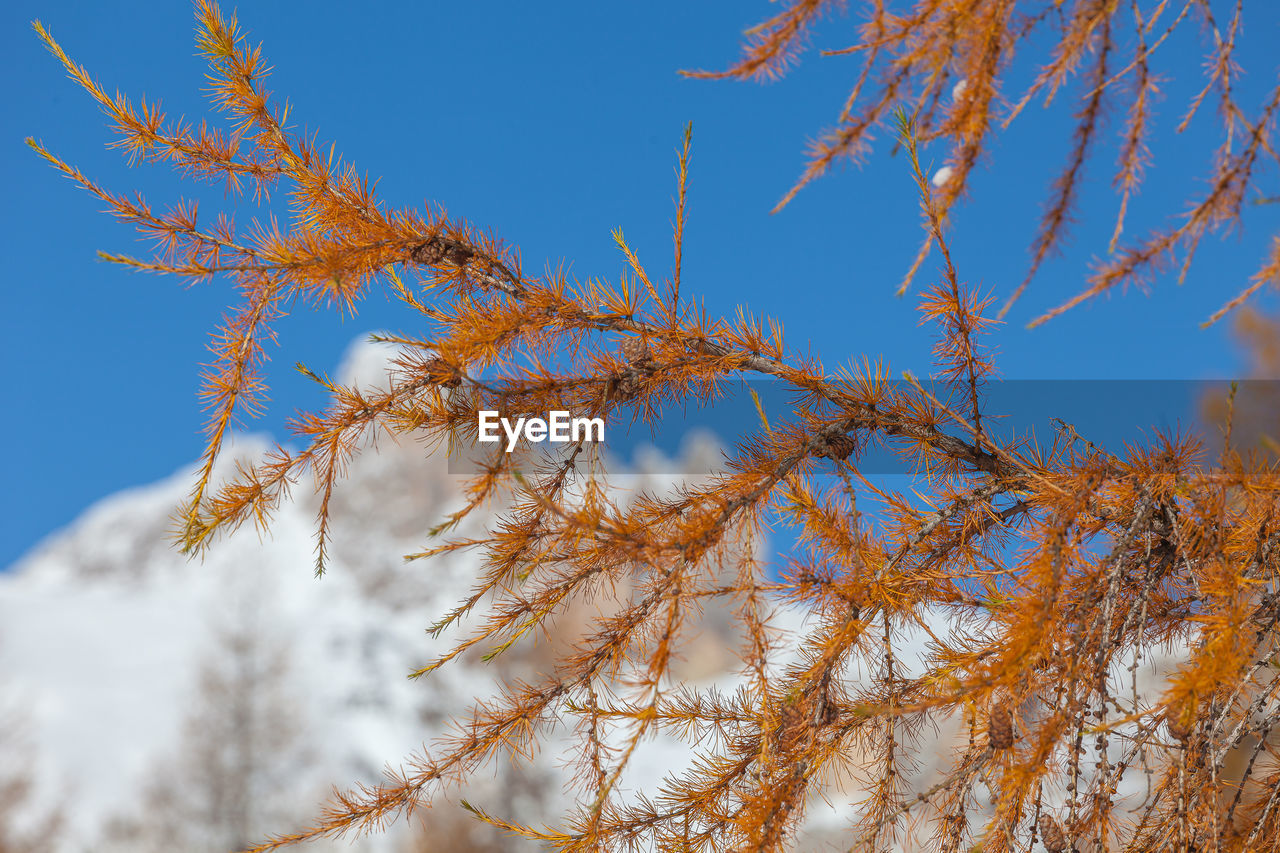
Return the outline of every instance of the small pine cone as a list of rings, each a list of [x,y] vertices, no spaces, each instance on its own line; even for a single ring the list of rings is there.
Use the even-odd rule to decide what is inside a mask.
[[[416,263],[428,265],[438,265],[446,261],[458,266],[465,266],[475,254],[474,250],[458,241],[437,235],[412,249],[409,257]]]
[[[1014,735],[1011,717],[1008,708],[1003,704],[995,703],[992,707],[989,718],[988,731],[989,742],[992,748],[998,750],[1005,750],[1011,748],[1014,742]]]
[[[789,701],[784,705],[779,721],[778,738],[781,743],[793,743],[802,737],[807,728],[809,720],[808,709],[802,706],[801,700],[797,698],[793,701]]]
[[[446,260],[460,267],[465,266],[476,254],[474,250],[467,246],[457,241],[447,241],[446,252]]]
[[[605,383],[605,396],[607,401],[626,401],[635,397],[639,389],[639,378],[633,374],[629,373],[624,375],[612,377]]]
[[[652,360],[647,342],[642,338],[630,337],[623,340],[620,346],[620,351],[624,359],[632,366],[640,366]]]
[[[829,458],[835,460],[843,460],[849,457],[857,447],[853,438],[843,433],[826,439],[826,448],[821,448],[815,451],[813,455],[819,458]]]
[[[438,263],[445,257],[446,251],[445,239],[435,236],[414,248],[410,254],[410,258],[417,263],[427,265],[434,265]]]
[[[428,374],[434,383],[443,387],[451,389],[459,387],[462,383],[463,377],[461,372],[439,357],[435,357],[426,362],[425,367]]]
[[[1039,819],[1038,826],[1041,839],[1048,853],[1063,853],[1067,848],[1066,839],[1056,820],[1048,814],[1042,814]]]
[[[1183,725],[1177,716],[1168,716],[1166,722],[1167,727],[1171,736],[1180,742],[1185,744],[1191,738],[1191,730]]]

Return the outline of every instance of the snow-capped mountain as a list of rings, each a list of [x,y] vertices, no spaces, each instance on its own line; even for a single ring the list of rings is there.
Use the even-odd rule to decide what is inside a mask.
[[[330,786],[377,780],[383,767],[421,750],[455,713],[494,688],[500,669],[467,660],[414,682],[404,676],[446,649],[423,630],[465,595],[476,567],[472,557],[406,563],[402,556],[422,549],[426,531],[456,504],[461,480],[414,442],[383,439],[357,458],[333,497],[331,568],[320,580],[313,575],[316,500],[301,483],[262,536],[250,526],[217,542],[203,559],[190,562],[171,545],[172,514],[192,486],[194,465],[152,485],[107,497],[0,576],[0,693],[23,722],[34,782],[33,814],[59,808],[64,819],[59,850],[142,850],[196,844],[155,828],[162,814],[181,815],[192,797],[215,800],[250,833],[285,830],[310,817]],[[350,354],[342,381],[372,384],[385,375],[386,350],[363,344]],[[262,790],[237,791],[242,804],[218,787],[217,770],[252,759]],[[228,475],[236,458],[254,460],[270,447],[264,439],[241,435],[220,464]],[[712,442],[689,448],[686,469],[703,472],[721,457]],[[396,832],[361,842],[361,850],[407,850]],[[721,668],[722,643],[709,642],[701,659],[708,674]],[[649,488],[677,479],[664,473],[632,484]],[[231,718],[261,722],[251,734],[228,725]],[[659,777],[667,758],[655,747],[652,772]],[[209,837],[207,846],[254,840]],[[495,795],[509,798],[519,791],[507,783]]]

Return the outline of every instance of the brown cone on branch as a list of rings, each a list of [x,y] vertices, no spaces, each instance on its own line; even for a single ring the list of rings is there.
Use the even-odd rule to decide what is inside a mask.
[[[989,717],[988,726],[988,736],[991,747],[996,750],[1005,750],[1011,748],[1014,742],[1014,735],[1011,717],[1006,705],[999,703],[993,703]]]
[[[647,341],[638,337],[630,337],[623,340],[620,346],[620,352],[626,362],[633,367],[643,366],[652,360]]]
[[[636,396],[640,386],[640,380],[633,372],[609,378],[605,384],[605,400],[624,402]]]
[[[1056,820],[1048,814],[1042,814],[1039,819],[1038,826],[1042,842],[1049,853],[1063,853],[1067,848],[1066,839]]]
[[[814,456],[818,458],[829,458],[835,460],[843,460],[849,457],[857,447],[853,438],[847,435],[841,434],[826,439],[826,447],[820,447],[814,451]]]
[[[652,357],[646,340],[639,337],[628,337],[623,339],[618,348],[618,354],[627,364],[626,371],[609,379],[605,387],[605,398],[609,401],[625,401],[637,396],[641,382],[641,374],[652,362]]]
[[[409,257],[416,263],[434,266],[447,262],[460,267],[466,265],[475,254],[474,250],[459,241],[437,235],[413,248]]]
[[[1192,733],[1190,728],[1183,725],[1179,717],[1175,715],[1169,715],[1166,720],[1166,725],[1171,736],[1178,741],[1184,744],[1189,741]]]
[[[462,383],[463,377],[460,371],[439,357],[434,357],[424,364],[431,382],[440,386],[451,389],[459,387]]]

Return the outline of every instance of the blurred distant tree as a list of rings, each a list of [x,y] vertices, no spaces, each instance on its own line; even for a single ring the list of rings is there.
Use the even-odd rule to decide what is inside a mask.
[[[62,832],[62,816],[57,811],[40,806],[34,792],[38,764],[35,760],[34,750],[27,737],[27,718],[14,696],[0,692],[0,853],[38,853],[57,843]]]
[[[0,709],[0,853],[39,853],[57,844],[61,831],[62,818],[57,812],[40,810],[33,795],[35,762],[31,758],[29,746],[20,739],[21,727],[18,714]]]
[[[257,609],[249,605],[216,625],[211,649],[204,655],[175,754],[155,764],[136,812],[112,820],[105,842],[135,853],[182,851],[186,853],[219,853],[244,848],[265,832],[305,818],[305,807],[314,790],[300,785],[299,779],[308,778],[309,748],[302,702],[292,681],[289,644],[271,632],[264,620],[253,615]]]
[[[455,807],[454,803],[441,801],[429,811],[423,811],[421,822],[412,828],[407,837],[396,849],[396,853],[502,853],[512,847],[511,839],[499,828],[478,822],[465,810]],[[544,797],[547,780],[508,770],[499,782],[500,796],[505,814],[519,814],[524,819],[536,820],[543,816]],[[524,800],[520,805],[515,804],[516,799]],[[531,810],[539,813],[530,816]]]
[[[247,521],[264,527],[297,478],[311,472],[318,488],[317,573],[329,555],[331,495],[348,459],[378,431],[471,445],[481,409],[518,418],[564,409],[584,416],[651,421],[664,405],[708,405],[724,383],[757,374],[791,389],[792,411],[770,413],[732,452],[728,472],[670,494],[613,501],[593,445],[573,441],[532,470],[499,448],[482,459],[460,508],[432,530],[418,560],[470,551],[482,562],[472,594],[431,628],[464,633],[453,649],[414,674],[422,677],[478,649],[491,659],[532,641],[569,603],[619,590],[624,602],[540,672],[509,680],[501,697],[477,701],[453,732],[378,786],[337,795],[308,830],[268,838],[257,851],[378,827],[473,778],[502,755],[526,756],[558,725],[576,731],[575,805],[546,827],[468,805],[477,819],[560,850],[776,850],[790,846],[809,805],[821,795],[855,801],[851,850],[914,846],[946,850],[1280,850],[1280,759],[1272,743],[1280,678],[1274,655],[1280,608],[1280,472],[1262,456],[1167,434],[1113,456],[1065,424],[1052,447],[992,435],[986,386],[996,367],[984,339],[990,301],[972,295],[951,260],[946,225],[997,125],[1014,118],[1035,95],[1081,85],[1075,145],[1033,249],[1032,273],[1061,240],[1102,111],[1123,106],[1128,123],[1117,181],[1122,193],[1116,239],[1145,164],[1156,51],[1174,28],[1198,21],[1210,46],[1206,81],[1190,112],[1214,100],[1224,135],[1205,190],[1179,224],[1119,251],[1068,306],[1190,258],[1206,232],[1238,222],[1257,177],[1278,159],[1270,137],[1280,85],[1251,113],[1237,102],[1234,53],[1244,4],[1139,0],[871,2],[854,46],[867,60],[836,131],[818,144],[801,186],[840,157],[858,154],[873,128],[892,128],[918,186],[926,237],[913,275],[931,255],[939,264],[919,310],[937,330],[935,390],[869,360],[834,373],[785,344],[781,326],[743,314],[728,322],[704,314],[681,276],[690,134],[680,148],[671,276],[655,278],[616,231],[630,273],[616,284],[527,275],[515,250],[442,210],[388,210],[358,173],[293,129],[262,87],[267,62],[217,6],[200,0],[198,40],[228,132],[168,120],[156,104],[110,96],[39,27],[67,71],[106,109],[123,150],[259,196],[285,185],[295,215],[287,227],[199,218],[193,205],[158,214],[140,198],[114,195],[33,141],[47,160],[161,245],[154,259],[108,258],[137,268],[191,278],[232,277],[243,300],[213,337],[216,359],[203,387],[212,415],[203,469],[179,518],[179,541],[192,554]],[[331,396],[328,410],[296,419],[297,452],[283,447],[221,487],[209,481],[233,415],[262,405],[261,364],[274,319],[299,299],[350,309],[375,284],[399,299],[419,326],[402,338],[394,385],[380,392],[341,386],[307,371]],[[740,689],[731,693],[682,685],[671,674],[697,613],[712,599],[735,609],[744,638]],[[795,0],[753,32],[747,56],[729,75],[776,74],[831,1]],[[657,731],[687,741],[697,760],[629,797],[623,775]],[[915,475],[915,496],[885,491],[864,477],[859,462],[871,447],[888,446]],[[929,785],[912,773],[926,728],[949,722],[964,734]],[[1029,92],[1007,111],[998,97],[1015,50],[1043,64]],[[796,650],[780,648],[767,622],[779,600],[812,613]],[[799,552],[772,562],[758,545],[772,523],[797,531]],[[1280,239],[1254,278],[1219,314],[1280,277]],[[927,177],[917,147],[934,139],[951,146],[947,168]],[[903,658],[911,632],[931,637],[923,663]],[[1162,668],[1161,648],[1182,650],[1172,671]]]
[[[21,766],[0,768],[0,853],[34,853],[47,849],[50,843],[56,843],[54,821],[32,823],[28,809],[32,807],[32,765],[26,761]],[[10,719],[0,719],[0,756],[4,756],[6,765],[18,754],[18,746],[14,741],[14,721]]]

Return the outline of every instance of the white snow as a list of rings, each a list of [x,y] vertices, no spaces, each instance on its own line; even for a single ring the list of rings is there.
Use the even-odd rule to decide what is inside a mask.
[[[159,762],[179,750],[184,718],[193,712],[200,664],[215,652],[212,628],[248,610],[276,636],[287,638],[309,742],[317,746],[311,772],[313,789],[377,780],[385,766],[397,766],[443,732],[451,717],[496,688],[495,667],[464,660],[415,682],[405,676],[447,649],[449,638],[433,639],[423,630],[465,596],[475,570],[475,556],[406,564],[402,555],[423,549],[425,531],[459,501],[460,477],[449,474],[441,457],[424,458],[421,445],[382,438],[375,451],[360,454],[335,492],[331,569],[321,580],[313,577],[315,500],[306,477],[274,516],[267,536],[249,526],[215,543],[203,559],[187,560],[171,544],[172,515],[192,487],[194,465],[159,482],[103,499],[0,576],[0,698],[11,697],[27,718],[42,806],[63,806],[67,820],[66,851],[93,847],[106,820],[128,813]],[[659,739],[639,750],[628,784],[652,789],[685,748]],[[364,343],[353,347],[338,377],[365,387],[385,380],[388,348]],[[237,436],[221,462],[218,476],[230,475],[235,458],[257,459],[272,445],[261,436]],[[721,459],[718,447],[704,436],[685,447],[686,470],[705,471]],[[677,472],[620,477],[619,492],[666,489],[683,478]],[[535,766],[556,769],[562,758],[553,747],[540,753]],[[654,457],[641,464],[661,473],[676,470],[670,461]],[[360,849],[390,850],[390,840],[373,838]]]

